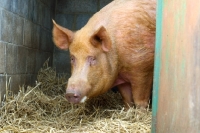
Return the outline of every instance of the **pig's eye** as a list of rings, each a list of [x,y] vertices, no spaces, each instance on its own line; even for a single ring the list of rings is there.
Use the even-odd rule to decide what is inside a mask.
[[[73,56],[69,57],[71,58],[71,63],[74,64],[75,62],[75,57]]]
[[[90,66],[97,64],[96,63],[96,58],[93,56],[88,56],[88,62]]]

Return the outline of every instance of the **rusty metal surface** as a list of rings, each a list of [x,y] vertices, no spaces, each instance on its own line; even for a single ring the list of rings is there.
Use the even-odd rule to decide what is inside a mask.
[[[153,112],[156,112],[156,116],[153,120],[154,126],[152,132],[163,133],[200,133],[200,0],[158,0],[162,5],[162,11],[157,11],[162,13],[162,28],[160,36],[162,40],[155,45],[160,45],[160,51],[157,51],[156,55],[160,55],[159,60],[155,62],[160,65],[159,69],[155,69],[155,71],[159,71],[159,77],[154,77],[160,82],[158,83],[156,82],[158,88],[156,88],[158,95],[158,104],[152,106],[157,106],[157,110],[153,108]],[[158,40],[158,34],[157,37]]]

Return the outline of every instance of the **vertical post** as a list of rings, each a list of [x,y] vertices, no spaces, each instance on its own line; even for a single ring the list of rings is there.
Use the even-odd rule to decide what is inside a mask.
[[[200,101],[200,34],[200,0],[158,0],[157,11],[157,24],[156,43],[155,66],[154,78],[153,105],[153,109],[152,132],[155,133],[156,132],[161,133],[165,132],[174,133],[200,133],[200,107],[199,109]]]
[[[158,101],[158,97],[160,78],[160,67],[161,65],[160,60],[161,52],[162,36],[162,14],[163,10],[162,8],[163,0],[157,0],[157,4],[156,13],[157,11],[156,20],[156,38],[155,55],[154,72],[154,77],[153,90],[153,94],[152,101],[153,99],[152,106],[152,128],[151,132],[154,133],[156,133],[156,123],[157,117]]]

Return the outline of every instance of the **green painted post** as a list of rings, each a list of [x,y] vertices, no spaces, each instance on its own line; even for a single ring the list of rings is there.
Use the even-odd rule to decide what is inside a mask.
[[[157,8],[156,31],[155,60],[154,73],[153,95],[152,112],[152,133],[200,133],[200,81],[200,22],[200,0],[157,0]]]
[[[160,64],[161,50],[162,34],[162,21],[163,5],[163,0],[157,0],[157,6],[156,27],[156,38],[155,55],[154,72],[154,76],[153,91],[153,95],[152,100],[153,98],[152,107],[152,127],[151,131],[152,133],[156,133],[156,120],[157,116],[158,102],[159,82],[160,84],[160,72],[161,62]]]

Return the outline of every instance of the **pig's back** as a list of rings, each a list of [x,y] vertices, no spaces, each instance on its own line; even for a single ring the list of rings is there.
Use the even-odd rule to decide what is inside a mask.
[[[93,15],[93,16],[88,22],[85,27],[87,27],[87,29],[94,30],[94,31],[103,25],[107,30],[110,35],[113,42],[114,43],[120,43],[124,41],[125,40],[129,41],[133,41],[131,36],[135,36],[133,35],[138,33],[135,32],[137,32],[144,29],[149,31],[153,33],[154,35],[155,31],[155,17],[156,11],[155,13],[156,4],[156,0],[114,0],[109,4],[100,10],[100,11]],[[128,44],[125,41],[124,44]],[[89,33],[93,33],[92,31]]]

